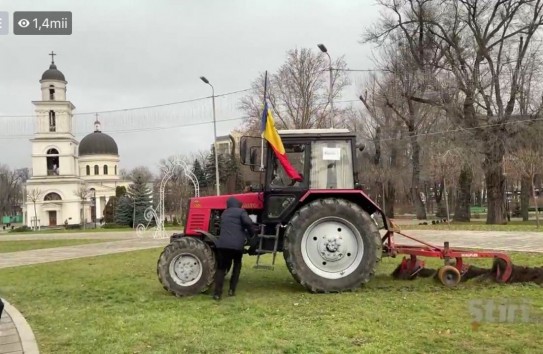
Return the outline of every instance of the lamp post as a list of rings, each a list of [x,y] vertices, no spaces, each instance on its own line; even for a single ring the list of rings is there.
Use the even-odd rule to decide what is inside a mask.
[[[333,87],[333,80],[332,65],[332,61],[327,49],[324,44],[317,44],[318,48],[324,53],[328,56],[329,62],[329,71],[330,79],[329,77],[330,82],[329,93],[329,99],[331,115],[330,122],[331,128],[334,128],[334,116],[333,95],[332,91]]]
[[[214,140],[215,169],[216,179],[216,192],[217,196],[220,195],[219,163],[218,162],[217,139],[216,126],[215,103],[214,87],[213,86],[209,81],[208,79],[203,76],[199,77],[203,82],[211,87],[212,91],[212,96],[213,118]]]

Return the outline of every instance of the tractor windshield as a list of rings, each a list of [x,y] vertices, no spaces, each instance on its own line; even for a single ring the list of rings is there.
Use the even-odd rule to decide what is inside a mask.
[[[353,189],[354,187],[351,140],[339,140],[337,141],[316,141],[311,144],[311,161],[310,184],[310,189]]]

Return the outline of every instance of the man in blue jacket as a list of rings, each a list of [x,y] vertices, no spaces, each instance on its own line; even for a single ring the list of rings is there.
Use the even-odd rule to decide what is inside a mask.
[[[242,265],[243,250],[248,233],[252,235],[254,230],[254,225],[247,213],[242,207],[242,203],[234,197],[230,197],[227,201],[227,209],[221,214],[220,233],[219,238],[217,242],[218,268],[215,274],[215,286],[213,299],[220,300],[222,295],[224,281],[227,270],[233,262],[233,266],[228,295],[234,297]]]

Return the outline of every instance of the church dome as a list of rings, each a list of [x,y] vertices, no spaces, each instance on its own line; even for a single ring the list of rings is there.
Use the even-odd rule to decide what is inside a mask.
[[[42,80],[51,80],[66,81],[63,73],[57,69],[56,65],[53,62],[48,69],[42,75],[41,81]]]
[[[88,155],[118,155],[118,148],[116,143],[114,139],[108,135],[98,130],[90,134],[89,134],[82,139],[79,145],[79,156]]]

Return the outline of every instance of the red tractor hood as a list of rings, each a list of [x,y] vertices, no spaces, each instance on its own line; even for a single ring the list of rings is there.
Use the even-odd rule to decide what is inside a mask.
[[[191,198],[189,206],[191,210],[194,209],[205,209],[222,210],[226,209],[226,202],[230,197],[234,197],[243,203],[242,207],[247,210],[259,210],[263,208],[263,198],[262,193],[255,193],[234,194],[217,196],[195,197]]]

